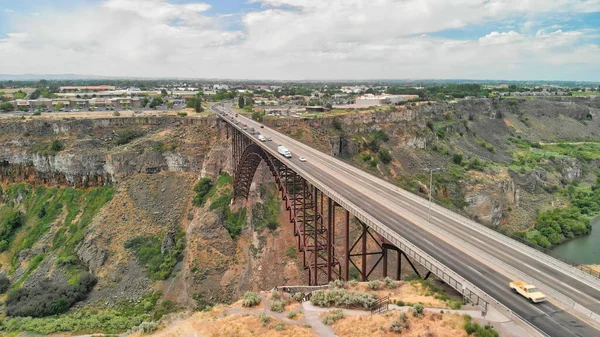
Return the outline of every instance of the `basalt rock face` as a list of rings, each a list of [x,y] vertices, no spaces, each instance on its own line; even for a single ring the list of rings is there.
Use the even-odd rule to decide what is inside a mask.
[[[96,186],[118,182],[125,177],[140,173],[156,173],[164,171],[177,172],[201,172],[206,155],[214,140],[220,137],[222,127],[215,118],[187,119],[168,117],[136,117],[134,118],[115,118],[76,120],[36,120],[24,122],[0,122],[0,174],[0,181],[11,182],[25,181],[51,185],[79,187]],[[126,131],[135,134],[129,142],[122,144],[116,141],[121,133]],[[57,151],[47,151],[49,143],[57,139],[65,149]]]

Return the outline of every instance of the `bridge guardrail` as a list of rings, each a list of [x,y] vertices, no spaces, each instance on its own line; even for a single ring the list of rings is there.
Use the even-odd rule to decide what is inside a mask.
[[[337,203],[377,232],[390,242],[402,250],[409,256],[425,266],[430,266],[429,270],[438,277],[446,282],[471,302],[482,307],[486,312],[490,305],[508,318],[513,320],[520,326],[530,333],[542,336],[549,336],[519,315],[515,313],[497,300],[480,289],[443,264],[427,254],[419,248],[408,241],[371,216],[363,213],[358,207],[325,186],[317,179],[298,167],[294,167],[295,171],[322,191]],[[258,144],[272,155],[277,157],[277,153],[260,143]],[[244,132],[234,124],[223,118],[227,123],[242,132]]]
[[[520,279],[530,284],[535,285],[562,305],[571,308],[580,314],[586,317],[592,318],[594,325],[600,327],[600,315],[597,314],[574,301],[573,299],[554,289],[543,282],[528,274],[523,272],[490,254],[472,245],[472,243],[468,241],[434,225],[427,224],[423,227],[432,232],[437,233],[440,238],[450,239],[456,243],[468,247],[472,251],[476,251],[478,256],[488,262],[488,264],[498,267],[510,274],[511,277]]]
[[[475,222],[472,220],[446,209],[439,205],[434,203],[432,206],[436,211],[461,223],[478,232],[483,233],[525,254],[532,254],[550,264],[562,269],[576,278],[582,276],[586,277],[592,284],[587,283],[592,287],[600,288],[598,281],[600,277],[600,273],[595,273],[587,272],[579,268],[580,266],[573,264],[564,259],[551,255],[516,238],[508,236]],[[417,195],[418,201],[421,205],[426,206],[427,201]],[[401,191],[405,196],[410,192]]]

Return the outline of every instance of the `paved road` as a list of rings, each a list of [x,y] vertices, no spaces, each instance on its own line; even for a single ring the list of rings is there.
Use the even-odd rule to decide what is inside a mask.
[[[596,284],[569,272],[548,264],[529,254],[507,246],[493,238],[478,232],[434,209],[432,213],[431,225],[452,234],[444,235],[428,230],[422,220],[427,218],[428,209],[417,197],[398,192],[398,188],[390,184],[268,128],[260,129],[260,124],[240,115],[238,119],[265,135],[273,138],[273,142],[261,143],[276,151],[277,144],[284,144],[295,156],[291,159],[282,158],[282,162],[290,162],[306,171],[384,224],[469,281],[504,304],[512,310],[550,336],[600,336],[600,331],[584,322],[550,302],[532,304],[509,289],[508,283],[512,280],[506,272],[497,266],[490,267],[489,261],[480,257],[487,254],[499,259],[509,267],[525,273],[551,286],[561,293],[571,296],[576,302],[597,313],[600,313],[600,287]],[[458,244],[451,236],[468,240],[471,246]],[[303,163],[298,160],[298,156],[304,156],[309,160]]]

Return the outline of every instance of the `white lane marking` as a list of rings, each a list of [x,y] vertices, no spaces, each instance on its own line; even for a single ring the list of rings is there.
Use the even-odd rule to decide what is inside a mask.
[[[534,309],[546,316],[550,316],[547,313],[537,307],[536,304],[530,304]]]
[[[483,244],[485,244],[483,241],[479,239],[474,237],[475,236],[471,236],[471,238]]]
[[[441,220],[434,216],[432,216],[430,217],[439,222],[441,222]]]
[[[423,239],[424,241],[433,246],[433,245],[429,240],[425,239]]]
[[[400,202],[406,205],[411,205],[409,203],[403,200],[397,200]]]
[[[480,275],[483,276],[483,274],[472,267],[470,266],[468,266],[471,270]]]
[[[524,263],[522,264],[533,270],[537,271],[537,272],[545,275],[546,274],[537,269],[529,265],[529,264]]]
[[[561,282],[562,285],[568,288],[569,288],[574,291],[578,293],[583,294],[582,292],[568,285],[563,282]]]

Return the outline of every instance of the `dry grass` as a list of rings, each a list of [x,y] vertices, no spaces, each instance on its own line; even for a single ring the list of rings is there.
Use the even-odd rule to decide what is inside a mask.
[[[349,290],[354,291],[373,293],[379,298],[390,295],[390,301],[393,303],[399,300],[412,304],[422,302],[426,308],[440,308],[445,309],[450,307],[443,301],[436,299],[432,296],[424,296],[427,290],[419,283],[415,283],[398,281],[398,287],[393,289],[385,288],[383,284],[381,289],[375,291],[368,288],[368,283],[359,283],[353,286],[349,286]]]
[[[585,267],[588,267],[593,270],[600,273],[600,265],[588,265]]]
[[[268,323],[264,325],[261,323],[259,317],[252,315],[233,315],[225,317],[220,316],[212,312],[206,313],[196,313],[188,318],[173,322],[163,330],[144,336],[161,337],[183,337],[190,336],[223,337],[235,336],[238,337],[255,336],[268,337],[313,337],[318,335],[309,328],[292,325],[283,323],[284,329],[280,331],[276,330],[276,326],[280,321],[272,317]],[[137,333],[132,336],[142,336]]]
[[[348,316],[332,324],[332,328],[338,337],[362,337],[366,336],[375,337],[387,337],[398,336],[400,333],[391,332],[389,328],[392,322],[398,319],[399,313],[394,311],[381,315],[357,316]],[[447,314],[424,313],[423,318],[416,318],[409,314],[409,329],[401,333],[401,336],[406,337],[428,336],[430,332],[432,336],[441,337],[466,337],[467,335],[462,326],[464,321],[461,315],[455,314]]]

